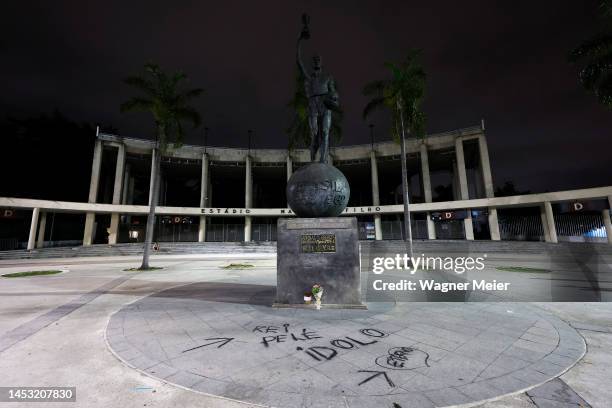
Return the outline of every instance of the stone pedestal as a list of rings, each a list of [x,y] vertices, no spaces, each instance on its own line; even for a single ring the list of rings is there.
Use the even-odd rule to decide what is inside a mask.
[[[277,231],[277,293],[274,307],[304,307],[304,293],[310,291],[315,282],[323,286],[324,292],[322,300],[323,307],[365,308],[361,301],[360,266],[357,219],[353,217],[331,217],[327,218],[309,218],[279,219]]]

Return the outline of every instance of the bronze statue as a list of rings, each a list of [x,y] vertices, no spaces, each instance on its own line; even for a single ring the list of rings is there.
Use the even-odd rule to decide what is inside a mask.
[[[311,139],[310,151],[311,155],[311,161],[314,161],[317,150],[320,150],[320,163],[327,163],[329,158],[329,134],[331,126],[332,115],[331,111],[339,106],[337,94],[333,78],[329,75],[323,73],[322,66],[321,57],[316,54],[313,58],[312,71],[309,73],[305,68],[301,59],[301,41],[310,39],[310,33],[309,26],[310,18],[305,13],[302,17],[303,27],[297,42],[297,63],[304,78],[305,93],[308,100],[308,116]]]

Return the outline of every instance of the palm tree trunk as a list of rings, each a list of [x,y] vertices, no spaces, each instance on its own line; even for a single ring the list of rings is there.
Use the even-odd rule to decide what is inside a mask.
[[[161,126],[158,127],[158,137],[156,141],[156,146],[152,158],[155,164],[152,169],[152,174],[151,174],[153,190],[151,196],[151,200],[149,208],[149,212],[147,218],[146,231],[142,264],[140,268],[142,270],[149,269],[149,261],[153,238],[155,225],[155,210],[158,202],[159,190],[159,176],[161,164],[161,156],[159,146],[159,140],[161,139],[162,133],[166,130]]]
[[[403,201],[404,215],[404,228],[405,232],[404,239],[407,243],[407,248],[411,261],[413,258],[413,250],[409,203],[409,189],[407,173],[406,151],[405,136],[405,131],[402,106],[401,104],[401,100],[398,100],[397,106],[399,111],[401,130],[400,140],[401,144],[401,156],[402,178]]]

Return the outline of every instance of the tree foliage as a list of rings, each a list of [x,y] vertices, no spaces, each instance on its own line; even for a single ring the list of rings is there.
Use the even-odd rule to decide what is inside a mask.
[[[399,141],[401,146],[402,184],[402,193],[404,209],[404,237],[408,246],[407,251],[413,259],[412,236],[409,205],[409,190],[407,171],[405,133],[408,132],[420,138],[425,132],[425,115],[421,110],[421,105],[424,98],[426,75],[420,61],[421,50],[410,50],[404,60],[399,63],[388,62],[384,65],[391,71],[391,79],[371,81],[364,87],[363,94],[371,99],[363,110],[363,116],[365,120],[375,109],[386,108],[390,110],[392,117],[392,133],[394,140]]]
[[[612,109],[612,0],[605,0],[601,2],[600,9],[604,25],[603,30],[584,42],[579,46],[571,51],[569,57],[570,61],[578,65],[578,76],[581,83],[586,90],[595,94],[601,104]]]
[[[391,132],[394,140],[399,141],[402,117],[408,131],[417,137],[422,137],[425,132],[425,114],[421,110],[421,106],[425,93],[426,75],[420,61],[421,55],[421,50],[410,50],[405,59],[398,63],[388,62],[384,64],[390,71],[391,75],[390,79],[372,81],[363,88],[363,94],[371,99],[363,110],[364,120],[376,110],[386,107],[391,112],[392,120]]]
[[[203,89],[198,88],[180,91],[180,84],[188,79],[182,71],[169,74],[163,71],[157,64],[147,63],[144,67],[144,74],[130,76],[124,79],[124,83],[139,91],[142,95],[134,96],[120,106],[121,112],[132,112],[136,111],[152,113],[157,131],[157,140],[162,151],[171,143],[175,148],[182,144],[184,133],[182,122],[191,122],[194,128],[201,124],[201,116],[194,108],[189,105],[192,99],[203,94]]]
[[[150,112],[154,119],[156,127],[156,143],[157,149],[153,150],[153,166],[151,174],[152,184],[152,189],[147,222],[142,264],[140,270],[149,270],[149,259],[153,237],[155,218],[155,210],[159,195],[159,175],[161,167],[161,157],[170,142],[175,148],[181,145],[184,134],[182,124],[184,120],[192,123],[195,129],[201,122],[200,114],[188,103],[194,98],[202,94],[204,90],[197,88],[184,91],[179,90],[179,85],[186,79],[186,75],[180,72],[169,74],[165,73],[157,64],[149,63],[144,65],[145,71],[144,75],[132,76],[125,78],[124,82],[140,91],[141,95],[133,97],[122,104],[120,108],[122,112],[140,111]]]

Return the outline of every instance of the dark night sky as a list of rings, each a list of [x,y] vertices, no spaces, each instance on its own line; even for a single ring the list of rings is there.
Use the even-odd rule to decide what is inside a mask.
[[[427,97],[424,108],[428,116],[428,132],[437,132],[475,125],[485,118],[495,181],[497,185],[512,179],[519,189],[539,191],[612,185],[612,168],[610,162],[612,116],[576,83],[576,69],[567,62],[567,52],[597,30],[596,1],[453,1],[419,2],[328,1],[314,2],[280,1],[183,1],[149,2],[19,1],[4,5],[0,19],[0,114],[32,115],[57,109],[72,119],[115,126],[123,136],[146,137],[151,134],[150,118],[144,114],[121,115],[117,107],[132,93],[120,80],[127,75],[138,71],[146,60],[152,60],[169,69],[182,69],[190,76],[190,85],[206,88],[207,94],[197,105],[211,130],[210,145],[245,146],[247,129],[255,129],[255,147],[286,147],[285,129],[291,116],[285,106],[293,91],[295,42],[301,26],[300,15],[305,10],[312,16],[312,39],[307,43],[306,57],[316,50],[322,55],[324,66],[337,79],[345,115],[343,144],[367,143],[369,135],[360,115],[366,100],[361,94],[363,84],[387,76],[382,62],[400,59],[408,48],[423,48],[428,79]],[[374,118],[378,139],[389,139],[384,114]]]

